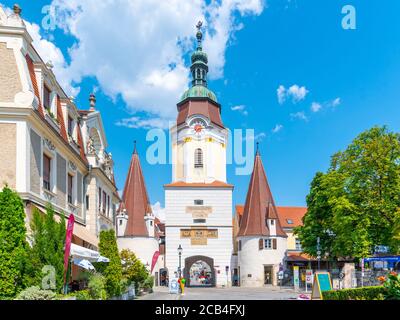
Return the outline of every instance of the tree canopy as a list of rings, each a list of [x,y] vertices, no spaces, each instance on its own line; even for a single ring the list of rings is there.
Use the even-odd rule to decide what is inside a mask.
[[[64,264],[64,248],[66,232],[66,226],[64,217],[61,214],[61,221],[57,222],[54,218],[55,213],[53,207],[49,204],[46,208],[46,214],[42,214],[39,210],[34,209],[33,214],[33,218],[31,222],[31,228],[32,232],[31,237],[32,247],[28,249],[29,257],[28,269],[26,273],[27,281],[28,286],[36,285],[41,286],[43,278],[46,275],[42,273],[42,268],[45,266],[49,266],[54,267],[56,284],[56,290],[60,292],[63,286]]]
[[[399,248],[399,240],[395,237],[399,234],[400,182],[400,135],[389,131],[386,127],[375,127],[362,133],[349,145],[345,151],[336,153],[332,157],[330,167],[326,173],[318,172],[313,179],[307,199],[308,211],[303,218],[303,225],[295,230],[302,244],[303,251],[315,257],[317,237],[321,238],[321,251],[333,258],[345,257],[352,258],[360,258],[373,254],[374,246],[379,245],[389,246],[393,253],[398,252]]]
[[[108,230],[104,230],[100,232],[99,251],[101,255],[106,257],[110,260],[102,272],[106,279],[106,289],[107,293],[110,297],[117,296],[121,294],[122,268],[121,260],[119,256],[115,233],[113,229]]]

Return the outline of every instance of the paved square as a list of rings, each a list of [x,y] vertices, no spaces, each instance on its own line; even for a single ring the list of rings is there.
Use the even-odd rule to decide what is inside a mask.
[[[253,288],[234,287],[232,288],[186,288],[183,296],[168,293],[168,288],[164,287],[158,287],[154,289],[154,293],[139,297],[140,300],[290,300],[295,299],[299,296],[300,292],[296,292],[291,288],[286,288],[274,287]]]

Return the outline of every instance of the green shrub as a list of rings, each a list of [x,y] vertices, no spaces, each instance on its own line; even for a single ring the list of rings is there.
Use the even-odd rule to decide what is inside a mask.
[[[50,290],[43,290],[36,286],[34,286],[26,289],[20,292],[17,297],[16,300],[55,300],[56,298],[56,293]]]
[[[394,273],[390,273],[383,286],[386,290],[385,294],[384,295],[386,300],[400,300],[400,274],[397,274],[393,272]]]
[[[19,291],[26,287],[23,282],[27,259],[26,251],[28,247],[26,240],[25,213],[23,203],[18,194],[6,186],[0,193],[0,281],[0,300],[5,299],[13,299]]]
[[[89,292],[92,299],[99,300],[103,300],[107,299],[106,285],[106,281],[105,277],[98,273],[97,273],[90,276],[88,286],[88,292]]]
[[[154,285],[154,276],[150,276],[150,274],[144,282],[143,285],[144,290],[145,289],[147,289],[151,291]]]
[[[100,232],[99,251],[101,255],[106,257],[110,260],[105,269],[100,271],[104,275],[106,279],[106,284],[105,288],[109,297],[119,296],[121,292],[122,268],[121,259],[120,259],[116,240],[115,231],[112,229],[108,230],[104,230]]]
[[[349,289],[336,290],[328,291],[324,291],[322,294],[324,300],[384,300],[384,297],[386,290],[383,286],[372,286],[368,287]]]
[[[75,295],[77,300],[92,300],[92,298],[91,294],[89,290],[82,290],[75,293]]]

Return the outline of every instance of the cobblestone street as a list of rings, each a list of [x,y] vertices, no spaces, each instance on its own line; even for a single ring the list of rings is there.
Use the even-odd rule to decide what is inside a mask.
[[[158,287],[154,289],[154,293],[139,297],[140,300],[290,300],[295,299],[299,296],[300,292],[296,292],[291,288],[286,288],[274,287],[255,288],[243,288],[239,287],[227,288],[186,288],[183,296],[168,293],[168,288],[164,287]]]

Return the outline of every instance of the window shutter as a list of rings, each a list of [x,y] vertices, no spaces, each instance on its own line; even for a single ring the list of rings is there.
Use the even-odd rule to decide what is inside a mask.
[[[238,243],[238,251],[241,251],[241,240],[239,240]]]
[[[277,249],[277,239],[275,238],[271,240],[273,240],[273,249]]]
[[[263,239],[259,239],[259,250],[263,250],[264,244],[264,240]]]

